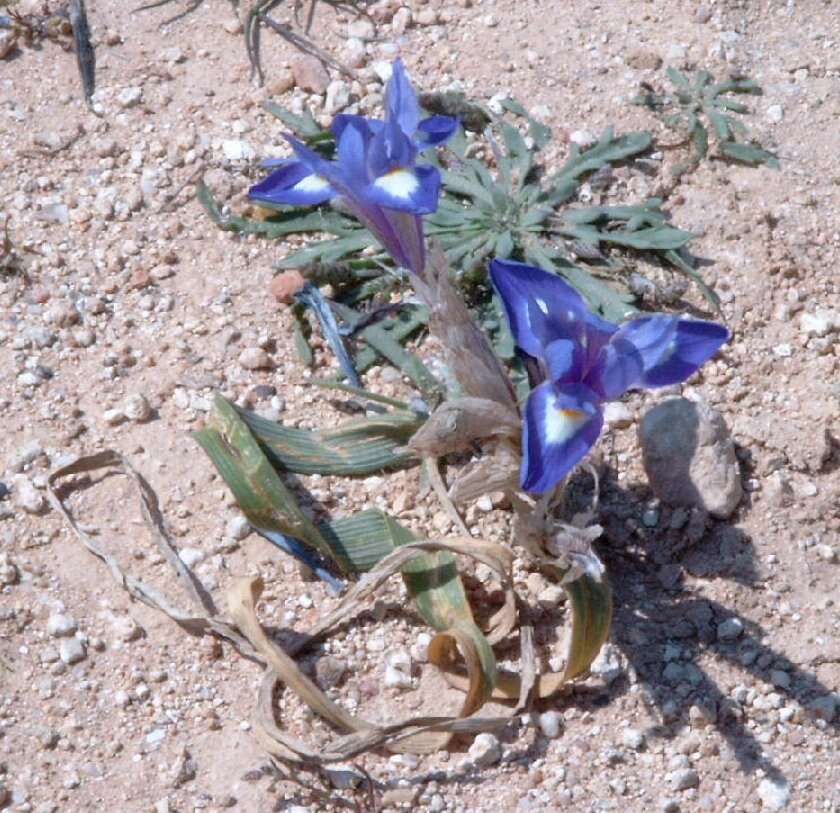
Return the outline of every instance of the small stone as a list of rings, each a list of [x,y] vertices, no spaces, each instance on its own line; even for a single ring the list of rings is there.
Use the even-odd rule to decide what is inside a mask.
[[[789,674],[782,670],[772,670],[770,673],[770,680],[775,687],[786,690],[790,688],[791,682],[791,678]]]
[[[828,723],[833,721],[836,715],[839,702],[837,696],[830,694],[816,699],[809,704],[808,709],[811,715]]]
[[[74,637],[62,640],[59,649],[59,654],[62,662],[68,665],[72,665],[86,659],[86,650],[84,644],[77,638]]]
[[[188,750],[184,748],[175,762],[171,770],[172,777],[171,786],[176,789],[196,778],[197,766],[195,761]]]
[[[769,810],[774,811],[779,811],[785,809],[788,805],[790,801],[790,789],[788,784],[784,779],[774,780],[766,778],[759,783],[758,790],[758,795],[764,807]]]
[[[629,51],[625,57],[625,62],[628,66],[637,70],[657,70],[662,64],[662,59],[656,52],[649,50],[636,48]]]
[[[39,514],[46,508],[46,502],[44,498],[41,494],[35,487],[29,478],[24,475],[17,475],[11,479],[15,503],[26,512],[32,514]]]
[[[203,561],[206,555],[202,550],[196,548],[186,547],[180,550],[178,554],[180,559],[187,567],[191,568]]]
[[[731,515],[741,500],[742,490],[739,467],[731,437],[723,416],[708,405],[681,398],[673,398],[654,406],[642,419],[639,430],[639,437],[643,452],[643,464],[654,494],[665,503],[674,506],[702,508],[714,516],[723,519]]]
[[[387,665],[385,670],[384,683],[386,687],[400,689],[409,689],[413,687],[413,682],[411,676],[406,674],[401,670],[391,665]]]
[[[338,686],[348,669],[347,663],[331,654],[321,658],[316,662],[315,669],[315,676],[317,684],[324,690]]]
[[[820,559],[828,563],[836,562],[838,558],[837,552],[835,548],[826,544],[819,544],[814,547],[815,552]]]
[[[325,92],[329,83],[329,76],[321,61],[312,56],[302,55],[295,58],[292,62],[292,70],[296,86],[302,90],[314,93],[321,94]]]
[[[289,270],[281,273],[274,277],[270,284],[270,292],[277,302],[283,304],[290,304],[294,302],[294,296],[306,285],[306,280],[300,272],[296,270]]]
[[[679,62],[685,59],[687,54],[687,50],[685,46],[679,43],[673,43],[668,47],[667,54],[667,59],[672,62]]]
[[[143,88],[136,86],[130,86],[120,91],[117,97],[117,101],[121,108],[126,109],[133,108],[139,104],[143,95]]]
[[[117,639],[125,643],[131,642],[140,639],[144,634],[143,628],[138,624],[134,618],[126,614],[112,614],[109,619],[113,633]]]
[[[117,426],[123,423],[127,419],[125,414],[121,409],[114,408],[103,411],[103,419],[108,426]]]
[[[695,788],[699,786],[699,776],[696,770],[689,768],[685,768],[674,772],[671,777],[671,782],[675,790],[680,791],[687,790],[691,788]]]
[[[293,89],[295,85],[295,78],[293,72],[287,68],[279,71],[273,77],[269,85],[269,91],[274,95],[281,95]]]
[[[244,349],[239,357],[239,362],[242,367],[249,370],[272,369],[274,365],[271,359],[265,351],[258,347],[253,347]]]
[[[20,575],[17,567],[10,557],[8,553],[4,552],[0,552],[0,587],[16,584],[18,582]]]
[[[251,533],[252,527],[247,518],[240,514],[233,517],[226,523],[225,530],[226,537],[239,541],[243,540]]]
[[[538,721],[539,727],[543,735],[550,739],[554,739],[560,736],[563,728],[563,718],[561,714],[554,710],[549,710],[539,715]]]
[[[424,8],[418,12],[415,18],[416,21],[419,26],[429,26],[436,25],[439,20],[437,10],[430,8]]]
[[[399,36],[404,34],[412,24],[412,13],[410,8],[404,6],[397,10],[392,19],[391,26],[393,33]]]
[[[622,742],[625,746],[634,750],[639,751],[643,749],[646,741],[643,733],[637,729],[631,728],[625,728],[622,734]]]
[[[623,429],[632,425],[634,420],[633,414],[629,408],[621,402],[616,401],[607,403],[604,409],[604,419],[609,427],[619,429]]]
[[[376,39],[376,31],[374,23],[364,18],[355,20],[348,25],[347,30],[347,36],[364,41],[370,41]]]
[[[428,663],[429,649],[432,639],[432,635],[422,632],[417,635],[414,645],[410,649],[410,655],[413,661],[420,663]]]
[[[793,346],[789,343],[780,343],[772,348],[773,353],[777,356],[781,358],[790,358],[793,354]]]
[[[590,671],[595,675],[599,676],[608,684],[613,683],[623,672],[620,656],[618,651],[612,644],[608,643],[602,647],[600,652],[590,666]]]
[[[74,635],[78,628],[78,622],[69,615],[60,613],[54,613],[49,616],[47,624],[47,630],[50,636],[57,638],[62,637],[69,637]]]
[[[128,419],[134,422],[146,422],[152,415],[152,410],[147,399],[141,394],[137,393],[129,396],[125,401],[122,408],[125,415]]]
[[[647,508],[642,514],[641,519],[643,526],[650,528],[656,528],[659,522],[660,514],[659,509],[653,508]]]
[[[241,139],[224,139],[222,142],[222,150],[225,158],[229,161],[236,162],[253,160],[256,156],[256,152],[249,142]]]
[[[345,80],[337,79],[330,82],[327,88],[324,110],[329,115],[335,115],[349,105],[350,101],[350,85]]]
[[[569,137],[570,142],[584,150],[592,146],[597,142],[597,138],[589,131],[585,130],[578,130],[572,132]]]
[[[836,314],[817,307],[814,313],[803,312],[800,318],[800,330],[808,336],[821,337],[826,336],[834,330],[840,323],[840,317]]]
[[[744,628],[743,622],[738,617],[731,617],[720,623],[717,628],[717,638],[721,641],[734,641],[742,635]]]
[[[232,35],[237,35],[242,33],[244,29],[243,24],[238,18],[232,18],[225,21],[222,25],[223,29],[228,33]]]
[[[772,105],[767,109],[766,114],[767,119],[772,123],[780,123],[784,117],[784,111],[782,106],[777,104],[778,105]]]
[[[489,767],[498,763],[502,755],[502,750],[501,745],[497,737],[490,733],[485,732],[477,735],[469,748],[468,753],[471,760],[478,767]]]
[[[131,702],[131,696],[124,690],[118,690],[114,695],[113,701],[115,706],[119,708],[127,708]]]

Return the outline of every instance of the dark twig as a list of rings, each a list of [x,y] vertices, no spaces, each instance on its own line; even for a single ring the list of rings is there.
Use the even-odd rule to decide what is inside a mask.
[[[87,104],[92,106],[92,96],[95,90],[95,53],[90,40],[90,33],[84,0],[71,0],[69,10],[69,17],[72,28],[78,67]]]

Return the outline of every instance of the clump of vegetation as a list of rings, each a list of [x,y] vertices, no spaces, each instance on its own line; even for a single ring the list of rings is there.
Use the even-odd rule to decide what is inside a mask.
[[[662,117],[666,126],[681,133],[694,149],[695,164],[709,156],[710,144],[716,149],[718,157],[755,165],[765,165],[779,169],[778,157],[751,141],[746,127],[734,114],[744,115],[750,112],[749,107],[734,97],[741,95],[760,95],[762,91],[759,85],[749,78],[739,78],[716,82],[708,71],[702,70],[687,74],[671,67],[666,72],[673,87],[673,92],[657,92],[651,86],[643,86],[645,92],[634,98],[632,102],[649,108]]]

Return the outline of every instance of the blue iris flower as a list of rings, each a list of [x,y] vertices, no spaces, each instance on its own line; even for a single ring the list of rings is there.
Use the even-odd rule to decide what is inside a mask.
[[[287,136],[296,158],[267,161],[265,165],[275,167],[275,171],[248,192],[253,200],[270,204],[306,205],[323,203],[338,195],[352,212],[377,238],[399,266],[422,276],[425,265],[425,249],[421,216],[436,211],[441,187],[440,173],[434,166],[415,164],[419,151],[444,143],[457,130],[457,119],[443,116],[433,116],[421,121],[417,99],[401,61],[397,60],[386,88],[384,121],[353,115],[338,115],[331,126],[337,142],[337,159],[329,162],[294,138]]]
[[[530,392],[525,406],[523,426],[521,484],[525,491],[540,493],[553,489],[593,447],[603,427],[603,403],[621,397],[629,388],[665,386],[685,381],[729,339],[728,329],[716,323],[661,315],[645,316],[617,325],[601,319],[591,312],[580,295],[557,275],[520,263],[495,259],[490,263],[491,279],[503,303],[514,339],[520,350],[537,361],[544,380]]]

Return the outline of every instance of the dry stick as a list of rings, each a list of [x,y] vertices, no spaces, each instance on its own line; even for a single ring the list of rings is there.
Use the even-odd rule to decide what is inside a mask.
[[[259,13],[259,19],[263,21],[288,41],[305,53],[313,56],[352,79],[358,79],[358,72],[344,65],[333,58],[326,52],[304,37],[294,32],[287,26],[277,22],[269,17],[264,13]]]
[[[470,536],[470,532],[448,494],[447,488],[442,478],[439,467],[439,458],[433,457],[425,457],[424,463],[430,482],[435,493],[445,512],[462,535]]]
[[[158,214],[166,212],[172,207],[178,196],[187,186],[195,182],[198,177],[201,176],[206,168],[206,166],[202,161],[200,164],[180,186],[175,191],[168,193],[165,197],[164,201],[157,210]]]

